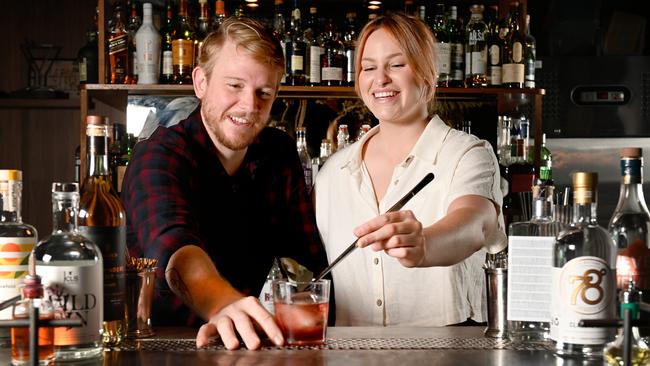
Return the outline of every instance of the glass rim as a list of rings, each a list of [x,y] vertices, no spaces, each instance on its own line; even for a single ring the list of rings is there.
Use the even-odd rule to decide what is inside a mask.
[[[315,281],[314,280],[310,281],[294,281],[287,279],[275,279],[271,282],[281,284],[285,283],[290,284],[302,284],[300,285],[317,284],[321,285],[324,284],[328,284],[332,281],[328,279],[322,279]]]

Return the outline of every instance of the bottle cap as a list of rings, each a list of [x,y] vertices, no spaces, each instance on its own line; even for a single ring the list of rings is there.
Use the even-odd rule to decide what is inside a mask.
[[[22,171],[20,170],[8,169],[0,169],[0,181],[22,181]]]
[[[107,124],[106,119],[105,117],[97,115],[87,115],[86,118],[86,123],[89,125],[103,125]]]
[[[26,275],[23,280],[24,287],[23,288],[23,296],[26,298],[42,298],[44,293],[42,284],[41,283],[41,277],[36,274],[35,267],[35,262],[33,253],[30,254],[28,262],[29,274]]]
[[[597,186],[598,181],[598,177],[597,173],[593,172],[575,172],[572,178],[573,188],[578,189],[580,188],[592,190]]]
[[[625,147],[627,148],[622,148],[620,151],[620,157],[623,158],[638,158],[642,157],[642,148],[636,147]]]

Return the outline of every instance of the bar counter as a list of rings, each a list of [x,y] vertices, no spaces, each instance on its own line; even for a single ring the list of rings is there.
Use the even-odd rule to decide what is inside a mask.
[[[221,344],[215,341],[206,348],[197,350],[194,343],[195,330],[175,328],[158,328],[154,337],[133,341],[126,341],[120,349],[105,351],[103,360],[80,363],[66,363],[66,365],[167,365],[193,366],[198,365],[274,366],[287,365],[343,365],[347,366],[362,365],[397,365],[401,366],[418,365],[482,365],[515,366],[554,365],[558,366],[589,365],[603,365],[603,361],[592,363],[561,359],[553,355],[549,349],[541,346],[516,346],[505,340],[483,337],[483,327],[441,327],[437,328],[393,327],[332,327],[328,329],[326,345],[318,348],[302,347],[276,347],[269,344],[256,352],[243,349],[232,351],[225,350]],[[7,365],[10,361],[10,350],[3,347],[0,351],[0,365]]]

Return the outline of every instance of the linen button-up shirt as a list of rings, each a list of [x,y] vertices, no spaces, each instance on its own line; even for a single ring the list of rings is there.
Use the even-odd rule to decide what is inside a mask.
[[[394,169],[391,181],[381,202],[377,203],[371,181],[362,159],[362,148],[366,141],[378,132],[378,127],[373,128],[363,139],[331,156],[316,177],[315,194],[317,224],[330,262],[334,259],[356,238],[352,232],[355,227],[384,212],[416,185],[427,173],[434,172],[435,179],[404,206],[402,210],[411,210],[424,227],[431,225],[445,216],[449,206],[455,199],[468,195],[484,196],[498,206],[499,230],[487,240],[483,248],[459,263],[448,267],[407,268],[384,252],[374,252],[370,248],[356,249],[333,269],[336,297],[337,326],[356,325],[440,326],[462,322],[469,318],[481,322],[486,320],[486,288],[483,268],[486,251],[494,253],[504,248],[507,242],[501,210],[502,198],[498,165],[490,143],[449,127],[436,115],[430,121],[407,158]]]

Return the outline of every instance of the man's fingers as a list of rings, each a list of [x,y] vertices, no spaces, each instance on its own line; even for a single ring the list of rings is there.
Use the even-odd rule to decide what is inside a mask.
[[[284,341],[281,330],[275,322],[273,316],[264,308],[261,305],[257,299],[251,297],[248,301],[255,302],[251,305],[249,314],[262,329],[267,336],[277,345],[283,345]]]
[[[202,325],[199,330],[197,334],[196,341],[196,347],[199,348],[206,346],[209,342],[209,338],[214,336],[218,336],[218,332],[216,327],[212,323],[207,323]]]
[[[221,337],[222,342],[227,349],[232,350],[239,348],[240,344],[235,332],[235,327],[233,326],[233,322],[230,317],[224,316],[217,318],[216,325],[217,330]]]

